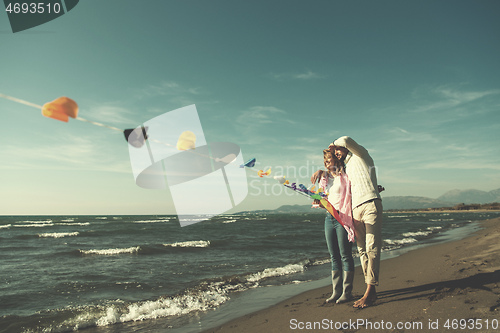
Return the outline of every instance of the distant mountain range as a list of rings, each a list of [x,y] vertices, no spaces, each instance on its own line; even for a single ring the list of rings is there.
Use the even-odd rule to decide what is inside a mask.
[[[437,198],[438,200],[455,203],[461,203],[470,204],[477,203],[482,204],[486,203],[499,202],[500,200],[500,189],[493,190],[488,192],[477,190],[472,189],[468,190],[452,190],[447,192],[441,196]]]
[[[435,199],[426,197],[412,196],[396,196],[382,197],[384,210],[418,209],[449,207],[462,203],[467,204],[483,204],[496,202],[500,202],[500,188],[489,192],[471,189],[467,190],[453,190],[449,191]],[[319,209],[313,209],[310,204],[306,205],[285,205],[273,210],[264,210],[261,212],[283,213],[306,212],[315,212]]]

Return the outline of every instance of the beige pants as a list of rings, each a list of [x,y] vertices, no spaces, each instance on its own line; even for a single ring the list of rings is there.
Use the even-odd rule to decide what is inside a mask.
[[[378,285],[380,262],[380,255],[382,243],[381,229],[382,227],[382,213],[383,209],[381,199],[375,199],[375,200],[367,202],[358,206],[353,209],[353,217],[356,236],[357,245],[366,284],[374,285]]]

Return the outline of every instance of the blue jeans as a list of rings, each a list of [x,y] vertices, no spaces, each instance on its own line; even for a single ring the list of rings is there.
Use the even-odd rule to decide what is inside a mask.
[[[330,254],[332,267],[332,271],[337,271],[341,268],[345,271],[354,271],[354,261],[352,255],[352,244],[348,240],[347,232],[341,224],[328,212],[325,219],[325,236],[328,249]]]

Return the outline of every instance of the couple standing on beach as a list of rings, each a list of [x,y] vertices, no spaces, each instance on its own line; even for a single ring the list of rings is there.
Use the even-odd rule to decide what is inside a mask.
[[[352,293],[354,274],[354,262],[352,256],[352,243],[355,235],[362,268],[367,286],[364,296],[353,304],[355,308],[364,308],[373,304],[377,300],[376,288],[378,284],[381,244],[382,204],[379,192],[384,189],[378,186],[374,163],[367,150],[355,142],[352,138],[345,136],[334,141],[328,148],[323,151],[326,171],[318,170],[311,178],[312,183],[319,181],[320,186],[329,193],[328,199],[339,213],[343,226],[328,212],[325,221],[325,236],[332,262],[332,276],[333,294],[325,301],[339,303],[348,301],[353,298]]]

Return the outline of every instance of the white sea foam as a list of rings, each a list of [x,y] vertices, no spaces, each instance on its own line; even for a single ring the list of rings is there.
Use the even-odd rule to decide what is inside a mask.
[[[49,219],[50,220],[40,221],[33,221],[29,220],[25,221],[20,221],[20,223],[37,224],[45,224],[52,223],[53,221]]]
[[[320,259],[315,261],[310,265],[315,266],[317,266],[322,265],[328,263],[332,262],[331,261],[331,259],[329,258],[325,259]]]
[[[172,298],[162,298],[157,300],[133,303],[124,308],[117,306],[111,306],[107,308],[105,314],[96,320],[96,326],[107,326],[112,324],[161,318],[171,316],[177,316],[186,314],[195,311],[206,311],[219,305],[227,301],[228,297],[226,292],[216,289],[215,285],[209,287],[209,289],[193,295],[183,295]]]
[[[153,220],[145,220],[133,221],[133,223],[153,223],[166,222],[166,220],[162,219],[157,219]]]
[[[233,219],[229,220],[223,221],[223,223],[233,223],[237,221],[236,219]]]
[[[91,255],[113,255],[131,253],[136,253],[139,251],[140,247],[138,245],[137,247],[123,248],[108,249],[96,250],[79,250],[82,254]]]
[[[437,226],[435,227],[429,227],[426,229],[432,231],[435,230],[439,230],[443,228],[441,226]]]
[[[200,240],[198,241],[193,241],[179,242],[173,243],[163,244],[163,246],[170,247],[206,247],[210,246],[210,241],[206,241]]]
[[[112,306],[108,307],[102,317],[98,318],[96,324],[99,326],[105,326],[121,322],[139,321],[158,318],[183,315],[195,311],[206,311],[220,305],[229,299],[229,292],[239,290],[244,290],[248,288],[257,286],[254,283],[266,278],[291,274],[304,271],[304,266],[300,264],[290,264],[283,267],[272,268],[266,269],[258,273],[245,276],[246,282],[234,284],[223,281],[209,283],[203,290],[178,296],[171,298],[162,298],[157,300],[134,303],[129,305],[125,308],[117,306]],[[304,281],[295,281],[292,283],[301,283]]]
[[[64,223],[57,223],[57,225],[72,226],[86,226],[90,225],[90,222],[66,222]]]
[[[79,232],[74,232],[70,233],[45,233],[39,234],[37,235],[41,238],[61,238],[66,237],[75,236],[79,235]]]
[[[428,235],[432,232],[430,231],[420,231],[416,232],[411,232],[403,233],[402,235],[405,237],[409,237],[426,236]]]
[[[246,277],[247,281],[252,282],[257,282],[266,278],[287,275],[305,271],[305,268],[302,264],[290,264],[282,267],[264,269],[263,271],[253,274],[247,275]]]
[[[413,238],[403,238],[405,239],[397,240],[386,239],[383,241],[390,245],[400,245],[413,243],[418,241],[417,240]]]
[[[13,226],[16,227],[21,227],[25,228],[38,227],[43,227],[54,226],[54,224],[53,223],[49,223],[41,224],[43,223],[39,223],[35,224],[18,224]]]
[[[452,221],[455,219],[451,218],[453,219],[429,219],[429,221],[434,222],[443,222]]]
[[[49,219],[50,220],[40,221],[33,221],[29,220],[23,221],[18,222],[21,224],[15,224],[14,227],[22,227],[26,228],[33,227],[41,227],[54,226],[54,225],[53,221]]]
[[[112,324],[148,320],[174,316],[179,316],[198,311],[205,311],[216,308],[228,300],[230,291],[239,291],[258,286],[254,283],[265,277],[278,276],[303,271],[304,267],[299,264],[292,264],[283,267],[273,268],[264,270],[260,273],[248,275],[247,282],[235,284],[224,281],[211,282],[206,285],[200,290],[195,290],[189,291],[184,294],[173,297],[163,297],[156,300],[136,302],[125,306],[123,301],[116,301],[116,304],[107,306],[97,313],[90,311],[83,313],[76,317],[66,321],[62,326],[78,329],[94,326],[108,326]],[[295,280],[291,283],[303,283],[304,281]]]
[[[4,229],[9,228],[13,225],[10,224],[6,224],[8,225],[2,225],[1,224],[0,229]]]
[[[64,219],[66,220],[61,220],[61,222],[74,222],[74,219]]]

